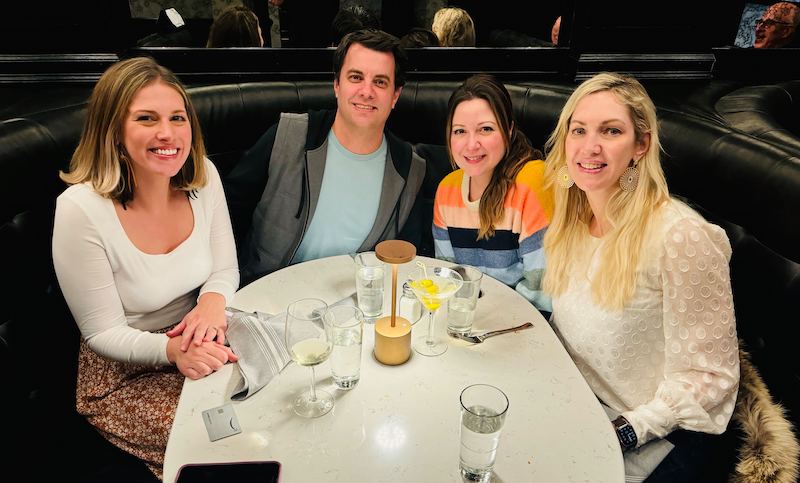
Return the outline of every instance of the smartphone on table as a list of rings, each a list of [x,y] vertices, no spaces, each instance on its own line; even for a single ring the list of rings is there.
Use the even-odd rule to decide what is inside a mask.
[[[226,483],[231,482],[240,483],[279,483],[280,469],[280,463],[273,461],[254,461],[252,462],[237,462],[190,464],[183,465],[179,470],[176,483]]]

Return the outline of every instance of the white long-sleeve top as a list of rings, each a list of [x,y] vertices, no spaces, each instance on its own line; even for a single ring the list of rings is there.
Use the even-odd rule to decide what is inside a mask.
[[[70,186],[57,199],[53,240],[53,260],[60,287],[83,337],[93,351],[113,360],[152,365],[169,364],[166,353],[167,335],[150,333],[177,323],[195,306],[198,297],[207,292],[221,293],[229,304],[238,286],[239,275],[231,224],[220,177],[212,162],[205,159],[209,182],[189,198],[195,224],[190,236],[168,254],[148,254],[141,251],[130,241],[119,220],[112,201],[97,194],[88,183]]]
[[[621,311],[609,311],[595,305],[591,294],[590,280],[604,254],[603,241],[586,233],[585,252],[576,256],[569,287],[562,295],[553,299],[553,324],[571,356],[597,396],[627,419],[635,429],[639,446],[655,438],[663,438],[677,428],[716,434],[724,432],[735,407],[739,377],[738,345],[729,274],[731,247],[724,230],[709,223],[683,203],[672,201],[659,211],[659,220],[653,223],[641,256],[635,293]]]

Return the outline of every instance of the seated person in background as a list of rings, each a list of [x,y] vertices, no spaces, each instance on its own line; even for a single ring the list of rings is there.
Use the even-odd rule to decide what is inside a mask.
[[[447,7],[439,10],[435,13],[432,27],[432,31],[438,36],[441,47],[474,47],[476,44],[476,39],[474,22],[468,13],[464,9],[453,7]]]
[[[784,47],[791,43],[794,38],[798,24],[800,24],[800,7],[796,4],[788,2],[780,2],[772,5],[765,10],[760,20],[756,22],[755,38],[753,48],[777,48]]]
[[[435,33],[431,30],[418,27],[414,27],[405,35],[400,40],[401,46],[405,49],[410,48],[433,47],[440,47],[439,40]]]
[[[245,47],[263,47],[263,37],[258,18],[253,11],[242,5],[234,5],[223,10],[214,20],[210,28],[208,40],[206,46],[210,48]]]
[[[144,461],[155,475],[161,476],[165,448],[185,377],[198,380],[237,358],[225,344],[226,319],[224,309],[238,287],[239,278],[233,234],[219,173],[205,155],[199,120],[182,85],[172,73],[148,58],[135,58],[113,64],[99,80],[91,95],[85,125],[68,172],[60,175],[70,186],[57,198],[52,253],[59,284],[81,333],[77,388],[77,410],[112,443]]]
[[[360,5],[352,5],[338,11],[332,22],[331,29],[331,46],[337,46],[343,37],[349,33],[365,29],[381,29],[380,19],[370,10]]]
[[[474,266],[485,273],[513,287],[542,311],[551,312],[550,299],[542,292],[541,285],[545,264],[542,242],[552,211],[552,194],[543,188],[545,166],[540,152],[531,147],[530,142],[514,121],[510,95],[501,82],[488,75],[476,75],[469,78],[453,92],[449,101],[447,128],[447,145],[451,163],[459,168],[441,181],[435,196],[433,230],[436,258]]]
[[[156,24],[156,32],[138,40],[136,44],[137,47],[191,47],[195,46],[192,36],[187,26],[185,21],[175,8],[167,8],[160,11]]]
[[[334,53],[335,77],[333,87],[337,101],[336,111],[313,111],[306,114],[283,113],[278,123],[270,128],[246,154],[226,179],[226,191],[229,195],[232,212],[248,218],[234,220],[238,237],[245,237],[240,228],[252,223],[247,239],[243,278],[249,281],[291,264],[318,258],[372,249],[380,241],[397,237],[409,216],[425,174],[425,161],[413,152],[411,146],[385,130],[385,124],[404,86],[406,58],[397,38],[382,31],[362,30],[346,35]]]
[[[558,46],[558,40],[560,31],[561,17],[562,16],[558,16],[554,22],[551,31],[551,41],[554,46]]]
[[[645,477],[661,462],[648,481],[697,481],[697,474],[712,456],[728,450],[727,439],[716,435],[725,432],[736,404],[739,375],[738,347],[729,272],[730,244],[723,229],[709,223],[684,204],[670,197],[659,157],[660,147],[655,106],[640,83],[633,78],[604,72],[584,82],[571,94],[547,143],[548,186],[555,186],[555,212],[543,242],[548,264],[543,286],[553,301],[552,325],[597,397],[620,416],[613,422],[625,455],[627,475]],[[631,451],[651,441],[656,455],[646,449]],[[635,466],[643,473],[631,474]]]

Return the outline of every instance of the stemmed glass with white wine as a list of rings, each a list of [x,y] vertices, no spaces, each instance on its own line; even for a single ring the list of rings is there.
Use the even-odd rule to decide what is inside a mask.
[[[311,367],[311,383],[310,390],[299,394],[294,401],[293,408],[298,415],[311,418],[321,416],[329,412],[334,407],[334,399],[327,391],[315,389],[315,366],[326,360],[332,352],[332,328],[330,322],[325,315],[328,306],[324,301],[312,298],[307,298],[296,301],[289,306],[287,311],[285,336],[286,346],[292,358],[297,364]]]

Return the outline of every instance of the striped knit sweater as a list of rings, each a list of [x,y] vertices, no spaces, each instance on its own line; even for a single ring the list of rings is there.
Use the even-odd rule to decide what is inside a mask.
[[[517,175],[514,184],[507,192],[504,203],[504,214],[502,220],[495,224],[495,235],[488,239],[476,240],[480,225],[479,200],[469,202],[469,177],[460,169],[449,174],[439,184],[435,198],[433,232],[436,257],[457,263],[470,265],[514,288],[542,311],[552,312],[550,298],[542,292],[541,287],[545,265],[543,238],[553,212],[553,198],[551,193],[543,188],[545,165],[543,161],[528,161]]]

